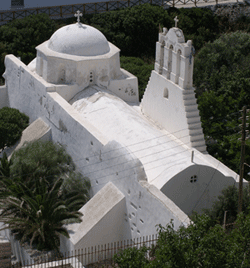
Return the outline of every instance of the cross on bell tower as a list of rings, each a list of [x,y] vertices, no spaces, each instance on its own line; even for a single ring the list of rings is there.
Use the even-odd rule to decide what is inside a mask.
[[[179,20],[178,21],[177,15],[174,19],[175,23],[175,27],[177,28],[177,24]]]
[[[80,23],[80,17],[81,17],[84,15],[78,10],[74,16],[77,17],[77,22]]]

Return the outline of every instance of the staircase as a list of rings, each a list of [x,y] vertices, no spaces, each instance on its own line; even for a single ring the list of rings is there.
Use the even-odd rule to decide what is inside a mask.
[[[201,152],[206,154],[206,147],[205,143],[204,136],[201,124],[199,112],[194,91],[194,89],[183,90],[183,98],[187,121],[190,136],[191,146],[191,147],[195,148]]]

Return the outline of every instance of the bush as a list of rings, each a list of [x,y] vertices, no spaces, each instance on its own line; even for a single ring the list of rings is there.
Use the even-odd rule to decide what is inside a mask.
[[[29,123],[29,117],[15,109],[13,108],[5,107],[1,109],[0,110],[0,149],[4,149],[5,146],[12,146],[21,138],[22,132],[28,125]]]
[[[238,31],[238,32],[223,35],[218,39],[213,42],[207,44],[203,47],[195,58],[194,71],[194,81],[203,128],[207,145],[208,152],[236,172],[238,172],[239,162],[240,142],[238,133],[240,129],[237,128],[239,124],[238,119],[240,116],[239,111],[244,106],[249,104],[250,100],[250,43],[250,34]],[[246,162],[250,161],[249,155],[250,151],[248,145],[246,148]]]
[[[7,54],[14,54],[15,56],[19,56],[24,63],[27,64],[36,57],[36,51],[35,47],[49,39],[56,29],[54,20],[51,20],[47,14],[38,14],[29,16],[22,19],[17,19],[10,22],[0,27],[0,34],[1,38],[0,45],[0,75],[4,74],[4,59]]]
[[[187,227],[181,226],[176,232],[172,221],[165,227],[158,225],[158,240],[156,246],[151,252],[151,260],[149,260],[138,250],[134,248],[124,250],[121,255],[115,256],[115,262],[121,267],[169,268],[188,268],[193,267],[216,268],[230,268],[241,267],[248,268],[250,264],[250,215],[244,215],[242,212],[238,217],[236,223],[237,228],[228,233],[218,224],[214,225],[213,221],[207,214],[199,215],[195,215],[194,222]],[[147,249],[143,249],[143,253],[147,251]]]
[[[214,202],[214,203],[211,209],[207,209],[206,208],[205,213],[210,216],[210,217],[214,223],[214,224],[219,223],[219,224],[223,224],[224,220],[224,212],[227,211],[226,218],[226,223],[233,223],[236,221],[238,212],[238,204],[239,192],[237,187],[233,186],[230,186],[224,189],[223,188],[221,195],[218,196],[218,200]],[[249,214],[250,204],[250,200],[249,191],[247,187],[243,187],[243,195],[242,210],[245,214]]]
[[[81,215],[78,211],[89,199],[90,181],[75,170],[75,166],[71,158],[66,152],[64,148],[49,141],[37,141],[28,143],[13,153],[10,162],[5,156],[1,162],[0,175],[1,175],[0,186],[0,204],[1,210],[0,217],[2,222],[6,223],[21,242],[28,242],[37,246],[39,250],[46,249],[58,249],[59,245],[59,234],[69,237],[65,224],[81,221]]]
[[[149,262],[146,257],[147,249],[144,245],[143,247],[142,247],[138,249],[134,247],[126,249],[117,254],[116,253],[114,257],[114,261],[117,265],[118,263],[119,268],[143,268]]]

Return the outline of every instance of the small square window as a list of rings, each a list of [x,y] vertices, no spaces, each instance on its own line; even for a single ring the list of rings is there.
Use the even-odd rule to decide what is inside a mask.
[[[197,176],[195,175],[190,178],[190,182],[193,183],[197,182]]]

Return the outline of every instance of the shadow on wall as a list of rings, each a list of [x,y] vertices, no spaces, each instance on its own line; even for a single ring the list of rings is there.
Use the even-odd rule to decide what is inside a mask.
[[[2,86],[0,86],[0,109],[7,106],[8,107],[10,107],[9,102],[8,93],[6,85]]]
[[[170,179],[160,190],[168,197],[183,211],[188,215],[195,211],[198,212],[202,212],[202,209],[211,207],[213,203],[224,188],[235,183],[235,181],[232,177],[228,177],[224,175],[219,171],[211,167],[203,165],[192,165],[187,168]]]

